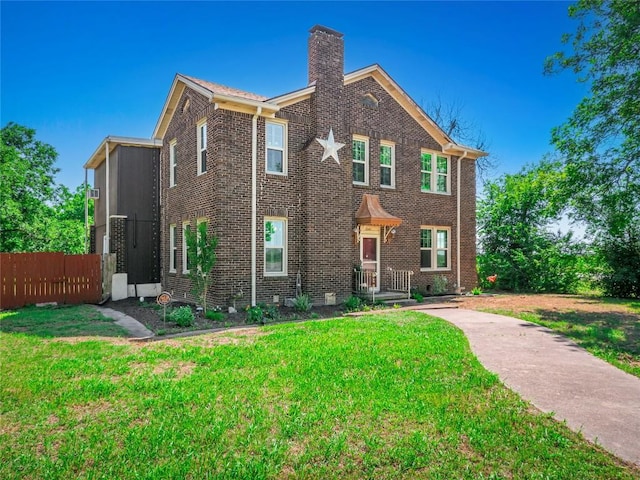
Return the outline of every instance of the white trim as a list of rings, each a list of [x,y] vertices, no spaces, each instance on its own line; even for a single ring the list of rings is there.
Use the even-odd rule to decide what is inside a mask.
[[[263,264],[264,262],[263,271],[265,277],[281,277],[289,275],[288,274],[288,218],[284,217],[277,217],[265,216],[263,223]],[[267,261],[266,257],[267,245],[266,239],[264,236],[267,222],[277,222],[282,222],[284,230],[282,236],[283,241],[282,250],[282,271],[278,272],[267,272]],[[277,246],[272,247],[273,248],[281,248]]]
[[[178,140],[174,139],[169,142],[169,164],[170,168],[169,183],[169,188],[176,187],[177,167],[177,158],[176,151],[177,145],[177,141]]]
[[[281,108],[294,104],[305,99],[310,98],[311,94],[315,93],[316,89],[316,85],[311,85],[311,86],[272,98],[268,100],[269,103],[273,103],[277,105]]]
[[[362,161],[356,160],[353,158],[355,157],[354,153],[353,143],[357,141],[360,142],[364,142],[365,146],[364,175],[364,182],[361,182],[353,180],[353,173],[352,176],[352,181],[353,185],[368,186],[369,184],[369,138],[365,136],[357,135],[352,135],[352,143],[351,154],[352,160],[352,170],[354,163],[362,164]]]
[[[183,221],[182,224],[182,274],[189,274],[190,270],[188,268],[188,260],[187,262],[188,254],[188,250],[186,238],[186,231],[187,227],[191,227],[190,221]]]
[[[430,149],[422,148],[420,152],[420,191],[423,193],[427,193],[443,195],[451,195],[451,156]],[[438,157],[447,159],[446,187],[446,191],[443,192],[437,191],[438,181],[438,175],[444,175],[437,172],[437,161]],[[422,187],[422,173],[427,172],[422,169],[422,154],[427,154],[431,155],[431,171],[429,172],[431,176],[430,183],[430,190],[424,190]]]
[[[265,121],[265,171],[267,174],[274,175],[287,176],[288,172],[288,121],[281,119],[269,119]],[[283,145],[281,149],[276,147],[269,147],[268,142],[268,128],[269,124],[281,126],[283,131],[283,137],[282,139]],[[282,151],[282,171],[280,172],[268,170],[268,151],[271,150]]]
[[[380,184],[381,188],[394,189],[396,188],[396,166],[395,143],[390,141],[382,140],[380,142],[380,152],[383,147],[389,147],[391,150],[391,165],[389,166],[382,165],[382,163],[380,160]],[[391,185],[386,185],[382,184],[382,169],[384,168],[389,169],[391,173]],[[381,160],[381,154],[380,157]]]
[[[177,241],[176,237],[177,233],[177,226],[175,223],[169,225],[169,273],[176,273],[177,253]]]
[[[207,164],[203,170],[202,166],[202,155],[204,151],[205,157],[205,164],[208,160],[207,149],[207,143],[208,136],[207,123],[207,119],[206,117],[198,121],[196,125],[197,130],[196,140],[197,138],[197,175],[201,175],[207,172]]]
[[[376,227],[377,231],[376,233],[364,232],[361,234],[360,241],[360,262],[363,269],[364,265],[363,253],[364,245],[364,239],[366,238],[375,239],[376,243],[376,286],[373,292],[378,293],[380,290],[380,248],[381,244],[380,239],[380,227]]]
[[[451,227],[431,225],[420,225],[420,234],[422,238],[422,231],[427,229],[431,230],[431,247],[429,248],[431,251],[431,263],[432,267],[422,267],[420,258],[420,271],[425,272],[451,271],[451,250],[452,252],[451,243]],[[447,253],[447,267],[437,267],[437,254],[438,250],[445,250]],[[437,231],[447,231],[447,244],[445,248],[439,248],[437,244]],[[428,249],[423,247],[420,243],[420,251]]]
[[[132,137],[106,136],[83,167],[86,169],[96,169],[106,158],[106,148],[107,144],[109,152],[113,151],[118,145],[127,146],[133,146],[147,148],[162,147],[163,143],[162,140],[152,139],[145,139]]]

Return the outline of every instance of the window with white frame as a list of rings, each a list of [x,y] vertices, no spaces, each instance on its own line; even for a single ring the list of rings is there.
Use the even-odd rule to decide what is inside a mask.
[[[177,140],[172,140],[169,144],[169,162],[170,166],[169,179],[169,187],[173,187],[176,185],[177,177]]]
[[[266,173],[283,175],[287,174],[287,124],[270,120],[266,122]]]
[[[450,227],[422,226],[420,234],[420,254],[421,258],[420,262],[421,270],[446,270],[450,269]]]
[[[187,235],[187,231],[191,232],[191,226],[189,221],[185,221],[182,225],[182,272],[187,275],[190,271],[191,263],[188,253]]]
[[[207,126],[206,119],[200,121],[197,125],[197,162],[198,166],[197,171],[198,175],[206,173],[207,169]]]
[[[175,224],[171,224],[169,228],[169,270],[172,274],[176,272],[177,258],[177,239],[176,235],[177,231],[177,227]]]
[[[360,185],[369,185],[369,176],[368,172],[369,168],[369,139],[366,137],[354,136],[352,140],[352,153],[353,175],[353,184]]]
[[[381,141],[380,146],[380,186],[394,188],[395,186],[395,144],[391,143],[392,142]]]
[[[265,276],[279,276],[287,274],[287,220],[282,218],[270,217],[265,217],[264,226],[264,272]]]
[[[450,193],[450,157],[438,153],[423,150],[421,153],[421,191],[425,192],[446,193]]]

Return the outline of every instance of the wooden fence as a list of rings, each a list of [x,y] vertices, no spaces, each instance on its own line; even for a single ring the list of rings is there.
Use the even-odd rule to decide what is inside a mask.
[[[30,304],[52,302],[72,304],[85,303],[96,303],[101,299],[102,285],[100,256],[96,254],[80,255],[67,255],[57,252],[47,253],[0,253],[0,309],[18,308]]]

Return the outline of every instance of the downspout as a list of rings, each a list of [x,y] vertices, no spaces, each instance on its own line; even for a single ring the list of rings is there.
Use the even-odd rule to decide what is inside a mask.
[[[105,238],[103,244],[103,255],[110,253],[110,185],[110,169],[109,146],[109,142],[108,137],[105,142],[105,148],[106,176],[105,201],[106,205],[105,212]]]
[[[87,254],[88,252],[88,238],[89,232],[88,209],[88,171],[85,167],[85,179],[84,184],[85,188],[84,193],[85,193],[84,197],[85,223],[84,248],[84,253]]]
[[[467,157],[468,152],[465,149],[462,156],[458,158],[457,165],[457,203],[456,244],[457,270],[456,274],[457,288],[457,293],[462,294],[461,285],[461,270],[460,266],[461,240],[461,230],[460,226],[461,220],[461,203],[460,199],[461,173],[461,163],[463,159]]]
[[[262,111],[262,107],[259,106],[252,118],[252,177],[251,234],[251,306],[256,306],[256,301],[257,253],[257,165],[257,120]]]

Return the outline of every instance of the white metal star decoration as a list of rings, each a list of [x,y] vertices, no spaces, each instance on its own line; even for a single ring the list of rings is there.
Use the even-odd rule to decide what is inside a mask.
[[[338,150],[339,150],[346,145],[335,141],[333,132],[331,127],[327,140],[316,138],[317,141],[323,146],[324,150],[321,162],[325,160],[332,156],[339,165],[340,163],[338,156]]]

